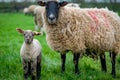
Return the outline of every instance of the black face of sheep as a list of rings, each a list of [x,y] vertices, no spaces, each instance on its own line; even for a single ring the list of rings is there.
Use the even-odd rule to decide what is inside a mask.
[[[65,1],[62,2],[52,1],[45,2],[39,1],[38,0],[38,4],[41,6],[46,6],[46,16],[49,23],[52,24],[56,23],[57,20],[59,15],[59,8],[64,6],[69,3]]]

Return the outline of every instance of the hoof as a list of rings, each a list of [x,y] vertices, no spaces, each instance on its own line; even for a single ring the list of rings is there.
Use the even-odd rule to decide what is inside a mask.
[[[111,73],[112,77],[115,78],[116,78],[116,74]]]
[[[77,75],[81,73],[79,71],[75,71],[75,75],[76,73]]]

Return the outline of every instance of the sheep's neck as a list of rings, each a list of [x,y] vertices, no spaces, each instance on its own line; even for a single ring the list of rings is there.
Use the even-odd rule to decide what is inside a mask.
[[[29,44],[26,44],[25,42],[25,47],[28,54],[30,54],[30,50],[31,51],[33,47],[33,43]]]

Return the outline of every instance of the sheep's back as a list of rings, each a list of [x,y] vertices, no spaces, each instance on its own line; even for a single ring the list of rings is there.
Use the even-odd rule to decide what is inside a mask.
[[[44,20],[46,29],[45,29],[47,36],[47,41],[50,47],[55,50],[57,51],[61,51],[70,50],[74,52],[79,52],[83,50],[87,47],[87,48],[92,49],[99,51],[108,51],[112,50],[116,42],[115,37],[115,32],[116,34],[114,27],[118,27],[116,25],[112,24],[111,20],[110,22],[108,15],[110,11],[106,9],[96,9],[98,8],[92,9],[80,9],[65,7],[62,8],[60,8],[58,21],[57,22],[56,24],[51,26],[48,22],[47,22],[45,14],[44,17],[45,18]],[[113,16],[114,15],[109,15],[109,16]],[[119,29],[118,31],[120,31]]]

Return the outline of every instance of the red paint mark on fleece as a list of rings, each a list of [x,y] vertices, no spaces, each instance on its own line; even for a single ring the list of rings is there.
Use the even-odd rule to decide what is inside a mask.
[[[96,16],[98,15],[102,17],[104,24],[108,29],[109,27],[109,22],[108,22],[106,13],[102,11],[98,10],[93,10],[95,11],[88,11],[88,13],[94,22],[95,23],[91,23],[90,25],[91,29],[92,32],[96,32],[98,29],[100,22],[98,17]]]
[[[96,32],[94,31],[98,30],[99,20],[96,15],[95,11],[88,11],[88,13],[91,17],[93,19],[94,23],[92,25],[91,23],[91,28],[92,32]],[[93,25],[94,24],[95,24],[95,26]]]
[[[109,28],[109,23],[107,19],[107,16],[105,12],[101,12],[104,18],[103,17],[106,27]]]

